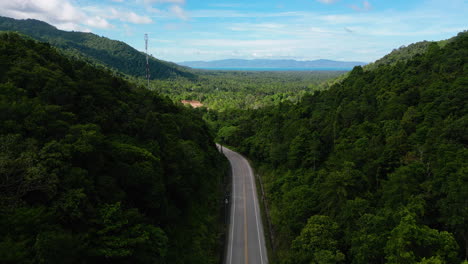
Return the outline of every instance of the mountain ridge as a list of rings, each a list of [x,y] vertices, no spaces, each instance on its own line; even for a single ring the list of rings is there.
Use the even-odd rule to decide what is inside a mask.
[[[14,31],[28,36],[43,42],[47,42],[53,46],[64,50],[66,54],[70,56],[88,60],[94,64],[99,64],[132,76],[141,77],[145,77],[146,73],[146,63],[145,54],[135,49],[124,42],[99,36],[93,33],[89,33],[73,31],[63,31],[43,21],[32,19],[19,20],[11,18],[0,16],[0,31]],[[192,73],[185,67],[169,62],[150,57],[150,73],[151,79],[167,79],[177,77],[195,78],[197,76]]]

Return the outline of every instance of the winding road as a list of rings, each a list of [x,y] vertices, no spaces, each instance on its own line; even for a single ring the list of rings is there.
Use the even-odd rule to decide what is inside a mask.
[[[264,234],[254,177],[253,171],[248,162],[243,156],[229,149],[222,147],[222,151],[231,164],[232,170],[232,185],[230,217],[230,222],[227,252],[225,262],[227,264],[267,264],[268,262],[265,244]]]

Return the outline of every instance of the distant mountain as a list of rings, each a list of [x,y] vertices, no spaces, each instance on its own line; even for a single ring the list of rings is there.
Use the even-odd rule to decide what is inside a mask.
[[[352,62],[338,61],[319,59],[321,60],[308,61],[286,60],[255,59],[254,60],[234,59],[224,59],[226,60],[204,61],[195,61],[179,62],[178,64],[194,68],[351,68],[358,65],[364,65],[367,63],[361,62]]]
[[[42,21],[32,19],[22,20],[18,20],[0,16],[0,31],[14,31],[31,37],[37,40],[50,43],[51,45],[62,49],[69,55],[82,58],[94,63],[103,65],[129,75],[142,77],[146,75],[146,65],[145,54],[120,41],[113,40],[90,33],[62,31]],[[196,77],[193,73],[189,72],[186,68],[173,63],[151,58],[150,61],[150,74],[152,79],[165,79],[180,76],[190,78]]]

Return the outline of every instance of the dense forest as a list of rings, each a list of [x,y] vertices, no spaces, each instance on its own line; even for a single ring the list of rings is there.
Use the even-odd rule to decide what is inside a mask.
[[[175,101],[188,100],[196,100],[200,101],[208,108],[219,111],[223,111],[227,109],[255,109],[280,103],[285,101],[298,102],[303,95],[314,91],[328,89],[329,82],[346,72],[342,71],[286,71],[282,72],[260,71],[210,71],[198,70],[196,79],[179,78],[168,80],[155,80],[151,82],[150,89],[158,91],[168,96]],[[134,77],[133,81],[144,85],[145,81]]]
[[[355,67],[345,79],[326,90],[303,96],[299,103],[282,102],[278,105],[255,110],[237,110],[221,112],[208,111],[205,116],[218,130],[218,140],[235,147],[253,160],[264,182],[271,223],[274,258],[277,263],[299,264],[304,263],[351,263],[355,264],[378,263],[465,263],[468,256],[468,133],[468,33],[464,32],[441,47],[438,43],[429,43],[425,51],[416,53],[397,62],[382,63],[374,69],[365,71],[360,67]]]
[[[426,53],[428,49],[431,45],[436,44],[442,48],[449,43],[455,40],[457,38],[455,37],[449,39],[437,41],[422,41],[411,44],[407,46],[402,46],[397,49],[394,49],[393,51],[372,63],[363,66],[363,70],[374,70],[382,65],[395,65],[398,63],[406,62],[414,57],[414,56],[419,55]]]
[[[146,73],[146,62],[145,55],[123,42],[101,37],[91,33],[62,31],[44,22],[32,19],[18,20],[0,16],[0,31],[13,31],[21,33],[40,41],[47,42],[54,46],[63,50],[66,55],[85,60],[93,64],[106,67],[127,75],[144,77]],[[196,78],[196,75],[190,72],[189,68],[183,67],[173,63],[159,60],[150,56],[150,75],[151,79],[166,79],[180,77],[191,79]]]
[[[82,61],[69,59],[47,44],[24,38],[15,33],[0,33],[0,261],[4,263],[218,263],[222,250],[219,237],[223,230],[219,211],[222,183],[227,167],[225,159],[218,153],[211,133],[202,119],[191,110],[174,104],[168,98],[129,83],[108,71],[95,68]]]
[[[418,264],[467,263],[468,253],[468,93],[468,32],[446,41],[417,43],[400,48],[372,64],[355,68],[344,76],[342,72],[276,72],[194,71],[152,58],[150,91],[144,87],[144,55],[124,43],[86,33],[61,31],[38,20],[17,20],[0,17],[0,30],[13,30],[29,36],[0,32],[0,263],[220,263],[222,253],[223,214],[220,210],[224,176],[228,168],[226,160],[216,151],[214,140],[232,146],[252,159],[265,187],[267,214],[272,227],[269,231],[274,263],[292,264],[311,263],[399,263]],[[183,99],[202,101],[206,107],[198,109],[185,108],[176,102]],[[30,37],[50,44],[40,43]]]

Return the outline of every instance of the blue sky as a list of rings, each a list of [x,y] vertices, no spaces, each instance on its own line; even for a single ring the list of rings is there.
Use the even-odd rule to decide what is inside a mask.
[[[113,39],[124,41],[139,50],[144,50],[144,34],[149,33],[149,51],[155,57],[169,61],[210,60],[232,58],[253,59],[257,58],[310,60],[324,59],[371,62],[385,55],[395,48],[423,40],[439,40],[449,38],[468,28],[468,0],[289,0],[95,0],[0,0],[0,15],[17,18],[34,18],[43,20],[63,30],[88,31]]]

